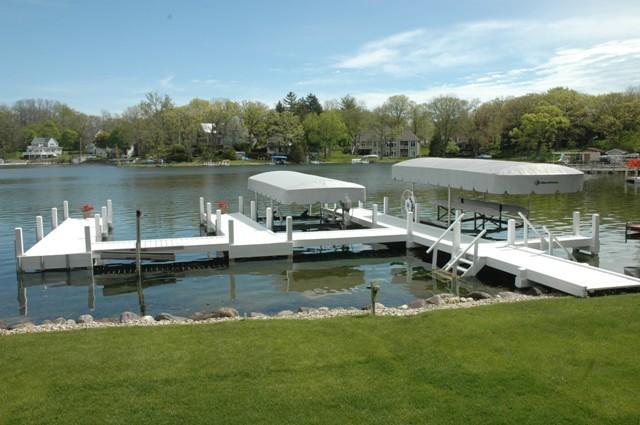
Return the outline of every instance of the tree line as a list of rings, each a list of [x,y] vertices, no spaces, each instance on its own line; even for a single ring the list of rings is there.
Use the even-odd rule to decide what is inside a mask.
[[[428,141],[428,148],[422,153],[434,156],[475,156],[485,153],[505,158],[547,159],[552,150],[576,150],[592,147],[604,149],[619,148],[629,151],[640,151],[640,90],[630,89],[625,92],[591,95],[564,88],[555,88],[546,92],[506,98],[497,98],[487,102],[471,101],[448,95],[438,96],[425,103],[414,102],[405,95],[391,96],[380,106],[371,109],[351,95],[321,103],[314,94],[299,97],[291,91],[272,108],[262,102],[194,99],[180,107],[167,95],[150,93],[139,103],[118,114],[88,115],[59,102],[39,99],[20,100],[11,105],[0,105],[0,157],[21,151],[37,136],[56,138],[66,150],[77,151],[91,142],[103,147],[123,149],[134,146],[139,157],[159,157],[177,160],[210,159],[233,156],[235,149],[262,155],[267,150],[288,154],[296,162],[309,156],[328,157],[337,148],[348,154],[357,154],[362,134],[381,144],[391,141],[408,127],[421,140]],[[212,123],[211,131],[203,131],[201,123]]]

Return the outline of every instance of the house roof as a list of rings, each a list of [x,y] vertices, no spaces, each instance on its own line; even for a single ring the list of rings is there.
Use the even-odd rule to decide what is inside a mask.
[[[394,137],[393,141],[413,141],[420,142],[420,140],[407,126],[398,137]],[[379,134],[374,130],[368,130],[360,134],[360,141],[365,142],[375,142],[380,141]]]
[[[619,149],[615,148],[606,152],[607,155],[626,155],[627,153],[626,151]]]

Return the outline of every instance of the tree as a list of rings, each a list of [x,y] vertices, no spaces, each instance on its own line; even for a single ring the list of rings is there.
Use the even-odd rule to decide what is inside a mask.
[[[411,111],[416,104],[404,95],[396,95],[388,98],[386,102],[382,105],[384,110],[391,118],[391,124],[392,126],[401,128],[406,126]]]
[[[304,103],[306,107],[306,112],[308,113],[321,114],[323,111],[322,105],[320,103],[318,99],[314,94],[310,93],[309,93],[304,100]]]
[[[241,105],[243,122],[247,130],[249,138],[252,144],[255,144],[264,132],[264,123],[269,109],[266,105],[259,102],[245,101]]]
[[[522,116],[522,125],[512,130],[512,136],[522,145],[527,147],[529,151],[534,148],[536,158],[541,159],[543,151],[551,147],[554,143],[559,133],[567,129],[570,124],[569,120],[557,106],[549,105],[543,105],[536,108],[533,113],[528,113]]]
[[[63,149],[68,150],[79,150],[79,142],[80,136],[76,131],[69,129],[65,129],[62,133],[60,139],[60,144]]]
[[[289,91],[283,100],[282,103],[285,109],[285,110],[294,112],[293,111],[298,101],[296,93]]]
[[[349,138],[351,142],[351,153],[354,155],[359,144],[361,134],[365,131],[368,121],[368,115],[365,107],[357,102],[355,98],[349,95],[345,95],[339,102],[340,113],[345,124]]]
[[[285,108],[281,101],[278,101],[275,107],[275,111],[279,113],[281,113],[285,112]]]
[[[444,154],[449,141],[453,140],[465,130],[465,121],[468,117],[470,106],[469,102],[453,96],[440,96],[433,99],[428,105],[428,109],[433,118],[434,128],[434,136],[430,148],[430,156],[441,156]]]

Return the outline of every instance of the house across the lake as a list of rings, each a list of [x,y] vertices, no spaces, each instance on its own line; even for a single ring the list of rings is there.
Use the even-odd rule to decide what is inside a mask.
[[[26,151],[22,153],[22,157],[28,159],[49,159],[61,157],[63,151],[56,140],[54,138],[42,137],[34,137],[30,145],[28,146]]]
[[[376,131],[372,130],[361,133],[357,151],[358,155],[377,155],[381,157],[406,157],[413,158],[420,155],[420,147],[423,142],[408,128],[405,128],[403,132],[397,136],[385,136]]]

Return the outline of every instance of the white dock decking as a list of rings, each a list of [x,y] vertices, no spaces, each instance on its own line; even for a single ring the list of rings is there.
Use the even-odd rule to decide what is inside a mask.
[[[408,245],[430,247],[438,241],[438,251],[455,254],[454,250],[465,250],[474,238],[459,233],[459,244],[456,248],[452,232],[441,238],[443,230],[433,226],[413,222],[408,226],[407,220],[381,213],[374,214],[372,209],[354,208],[350,211],[352,221],[365,227],[364,229],[298,232],[289,228],[287,232],[276,233],[241,213],[221,214],[219,230],[216,236],[149,239],[141,241],[141,251],[172,254],[227,252],[229,259],[292,256],[294,249],[318,246],[332,246],[404,242]],[[640,279],[553,256],[539,249],[544,244],[538,239],[528,240],[526,248],[523,241],[493,241],[480,239],[477,246],[477,256],[473,257],[474,273],[486,265],[516,276],[516,286],[523,287],[534,282],[577,296],[587,296],[592,292],[629,288],[640,288]],[[101,226],[100,234],[104,234],[103,222],[97,218],[85,219],[67,218],[26,252],[22,251],[22,229],[16,229],[16,254],[19,271],[30,272],[93,267],[95,261],[100,261],[101,254],[112,252],[135,253],[136,240],[112,241],[97,241],[96,227]],[[557,237],[566,248],[593,248],[595,237],[580,235],[578,225],[573,235],[562,235]],[[216,228],[216,214],[208,214],[210,228]],[[468,253],[465,261],[470,262]]]

